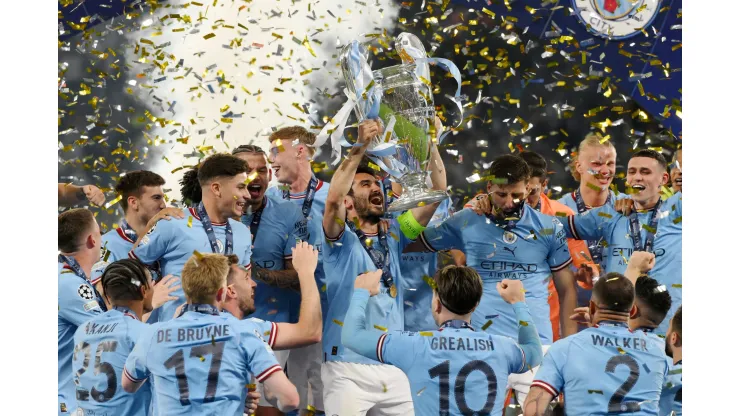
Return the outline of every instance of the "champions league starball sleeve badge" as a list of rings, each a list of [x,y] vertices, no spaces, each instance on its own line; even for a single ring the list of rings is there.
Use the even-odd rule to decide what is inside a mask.
[[[462,108],[460,96],[460,71],[451,61],[439,58],[428,58],[424,46],[416,36],[408,33],[401,33],[396,39],[396,48],[402,60],[401,64],[372,71],[368,62],[369,52],[365,45],[355,40],[344,47],[340,56],[341,69],[346,83],[344,92],[348,99],[339,111],[323,129],[317,138],[315,146],[319,147],[331,137],[334,165],[340,160],[342,147],[355,146],[345,139],[343,133],[352,110],[359,122],[380,117],[386,129],[370,145],[366,153],[371,160],[403,186],[403,194],[388,207],[389,212],[402,211],[426,204],[442,201],[448,197],[445,191],[428,189],[426,182],[431,151],[440,132],[435,129],[435,113],[429,64],[438,65],[448,71],[457,81],[458,85],[454,100],[462,118]]]

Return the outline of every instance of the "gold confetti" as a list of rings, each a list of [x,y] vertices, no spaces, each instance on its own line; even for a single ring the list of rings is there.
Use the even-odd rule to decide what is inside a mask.
[[[214,33],[209,33],[202,37],[207,40],[208,39],[212,38],[216,36]]]
[[[606,280],[607,283],[612,281],[620,279],[618,278],[620,277],[616,277]]]
[[[527,327],[529,325],[528,322],[524,321],[521,321],[520,319],[519,324],[520,326]]]
[[[680,216],[676,217],[672,222],[675,224],[678,224],[682,222],[682,216]]]
[[[326,292],[327,288],[327,286],[325,283],[323,286],[322,284],[321,291],[322,292]]]
[[[193,218],[191,215],[188,219],[187,226],[190,228],[192,228]]]
[[[106,209],[110,209],[109,208],[117,203],[122,200],[122,195],[118,195],[117,197],[104,205],[105,210]]]
[[[253,180],[257,178],[258,174],[258,172],[254,171],[255,172],[250,173],[247,178],[244,182],[245,185],[249,185]]]
[[[598,215],[598,216],[607,218],[609,219],[614,217],[611,214],[603,212],[599,212]]]
[[[338,325],[341,326],[343,326],[343,322],[336,319],[333,319],[333,322]]]
[[[482,327],[481,329],[484,331],[493,324],[492,320],[488,320]]]
[[[366,238],[365,240],[365,244],[367,247],[371,247],[373,242],[371,238]]]
[[[385,383],[382,383],[383,388],[383,392],[386,393],[388,391],[387,387]]]
[[[205,357],[204,356],[200,356],[197,358],[199,358],[201,362],[204,362],[205,361]]]
[[[377,325],[373,325],[375,329],[377,329],[383,331],[383,332],[387,332],[387,328]]]
[[[194,249],[193,254],[197,260],[202,260],[204,258],[202,254],[199,251],[195,250]]]
[[[601,390],[588,390],[588,393],[591,394],[599,394],[603,395],[603,391]]]
[[[248,390],[252,391],[256,390],[256,384],[247,384],[246,387]]]
[[[422,331],[418,333],[420,334],[418,335],[423,336],[433,336],[433,332],[427,331]]]
[[[416,394],[418,396],[422,394],[422,393],[426,388],[427,387],[423,387],[423,388],[419,390]]]
[[[617,347],[617,351],[621,354],[626,354],[626,351],[620,347]]]
[[[595,191],[601,191],[601,188],[598,186],[594,184],[587,182],[586,184],[588,188],[589,188]]]
[[[649,233],[654,234],[657,232],[657,229],[646,224],[643,224],[642,227],[644,229],[649,232]]]
[[[682,288],[682,284],[672,284],[671,286],[672,288],[676,288],[680,289]]]

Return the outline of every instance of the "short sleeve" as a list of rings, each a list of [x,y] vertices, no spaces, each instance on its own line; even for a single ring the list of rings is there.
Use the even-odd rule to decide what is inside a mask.
[[[478,215],[470,210],[463,210],[454,214],[444,221],[433,227],[425,229],[419,237],[426,249],[433,252],[452,249],[464,250],[464,245],[462,241],[462,230],[467,224],[472,215]]]
[[[274,373],[282,370],[272,350],[265,340],[256,334],[244,332],[241,339],[242,346],[247,352],[247,367],[251,374],[254,374],[256,379],[261,383],[268,379]]]
[[[256,318],[247,318],[247,320],[253,323],[258,330],[260,335],[267,344],[273,349],[277,338],[279,331],[279,325],[274,322],[266,321]]]
[[[600,207],[591,209],[580,214],[567,216],[568,222],[566,229],[566,237],[581,240],[597,240],[609,235],[617,216],[622,216],[618,212],[614,210],[612,204],[606,204]]]
[[[253,242],[252,235],[249,227],[245,225],[240,222],[229,220],[232,227],[240,227],[242,230],[238,238],[243,239],[238,244],[244,249],[239,253],[235,253],[239,258],[239,264],[244,267],[248,270],[251,269],[252,246]],[[235,248],[237,243],[236,240],[236,232],[235,235]]]
[[[540,387],[546,390],[554,396],[558,396],[564,387],[563,367],[567,360],[567,351],[569,343],[566,339],[553,344],[549,349],[543,359],[543,361],[535,375],[532,386]]]
[[[284,259],[292,259],[292,250],[296,245],[297,241],[308,241],[308,225],[307,221],[303,216],[300,210],[292,204],[285,204],[286,206],[291,208],[289,212],[291,215],[286,220],[290,227],[291,232],[289,234],[284,249]]]
[[[419,332],[397,331],[383,334],[378,338],[376,350],[378,362],[393,365],[400,368],[404,371],[408,371],[413,365],[416,355],[422,353],[424,340]]]
[[[73,325],[78,326],[97,315],[101,314],[102,310],[96,298],[96,292],[90,284],[73,275],[68,277],[62,277],[59,283],[59,316]]]
[[[340,235],[335,238],[331,239],[327,237],[325,231],[322,226],[322,231],[325,241],[322,247],[323,249],[324,259],[328,260],[331,262],[337,262],[345,248],[350,249],[350,238],[352,238],[351,230],[349,232],[346,224]]]
[[[521,347],[512,339],[500,336],[492,336],[493,340],[495,343],[495,348],[503,353],[507,360],[509,373],[521,374],[529,370],[526,366],[526,359],[525,354]]]
[[[127,359],[124,368],[123,375],[133,382],[138,384],[146,380],[150,376],[150,371],[147,365],[147,358],[149,351],[152,338],[157,325],[146,326],[141,332],[134,347]]]
[[[131,251],[130,256],[138,260],[147,265],[153,265],[168,251],[174,232],[174,222],[179,220],[161,220],[153,226],[141,240],[138,246]]]
[[[571,256],[566,236],[566,232],[560,220],[556,217],[552,217],[553,226],[554,228],[552,237],[549,241],[548,256],[548,263],[552,271],[556,272],[567,268],[572,262]]]

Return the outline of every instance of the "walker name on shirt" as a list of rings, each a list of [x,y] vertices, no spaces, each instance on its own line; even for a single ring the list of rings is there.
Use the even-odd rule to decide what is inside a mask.
[[[177,342],[190,342],[230,336],[230,326],[227,324],[223,325],[208,326],[201,328],[176,328]],[[168,342],[172,342],[172,333],[175,328],[166,329],[157,331],[157,343]]]
[[[603,347],[611,347],[615,348],[617,347],[628,348],[636,350],[647,351],[646,340],[637,337],[633,338],[621,337],[607,337],[591,334],[593,345]]]
[[[494,351],[493,341],[486,339],[476,339],[457,337],[435,337],[431,339],[430,347],[434,350],[455,351]]]

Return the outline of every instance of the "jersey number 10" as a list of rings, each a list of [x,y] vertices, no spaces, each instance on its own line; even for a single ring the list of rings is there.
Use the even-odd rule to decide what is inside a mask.
[[[475,360],[469,362],[461,368],[454,382],[454,395],[455,401],[459,410],[462,414],[489,414],[493,409],[495,403],[497,386],[497,378],[492,368],[485,361]],[[474,371],[480,371],[486,376],[488,389],[485,403],[482,409],[475,410],[471,409],[467,404],[465,397],[465,387],[467,378]],[[427,371],[432,379],[439,377],[439,398],[440,414],[448,414],[450,405],[450,361],[447,360]]]

